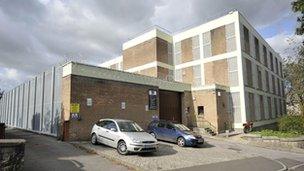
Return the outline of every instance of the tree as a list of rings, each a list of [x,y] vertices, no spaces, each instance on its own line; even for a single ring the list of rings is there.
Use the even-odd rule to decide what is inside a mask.
[[[298,12],[302,13],[301,14],[301,16],[297,18],[297,23],[298,21],[299,25],[296,29],[296,34],[299,35],[303,35],[304,33],[304,0],[296,0],[292,2],[292,10],[297,13]]]
[[[304,50],[303,46],[299,46],[301,47],[297,48],[298,50],[297,56],[294,58],[289,58],[285,60],[284,65],[284,72],[286,87],[287,103],[292,106],[297,106],[301,114],[304,115],[304,87],[303,89],[304,81]]]

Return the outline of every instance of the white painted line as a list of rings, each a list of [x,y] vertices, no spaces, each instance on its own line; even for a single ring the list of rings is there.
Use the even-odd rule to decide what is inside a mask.
[[[283,168],[276,171],[284,171],[288,170],[286,165],[281,162],[281,161],[275,159],[272,161],[274,161],[280,164],[280,166],[281,164]]]
[[[290,170],[294,170],[302,166],[304,166],[304,163],[297,165],[290,168],[288,169]]]

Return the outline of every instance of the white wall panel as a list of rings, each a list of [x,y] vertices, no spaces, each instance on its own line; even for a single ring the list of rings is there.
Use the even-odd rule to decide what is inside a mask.
[[[23,122],[22,126],[23,124],[22,128],[26,129],[27,127],[28,121],[27,123],[28,119],[28,111],[29,107],[28,109],[29,101],[29,82],[25,82],[27,83],[24,83],[24,91],[23,106]]]
[[[53,89],[52,91],[53,85],[53,74],[52,70],[50,70],[45,72],[44,83],[44,94],[43,103],[44,101],[43,108],[43,113],[42,132],[50,132],[51,128],[52,112],[52,107]]]
[[[51,131],[52,134],[57,134],[58,132],[58,125],[60,120],[61,114],[61,89],[62,71],[62,67],[57,67],[55,68],[54,83],[54,89],[53,112],[52,118]]]
[[[29,105],[28,122],[28,128],[29,130],[33,130],[34,119],[35,107],[35,100],[36,94],[35,96],[36,92],[35,93],[36,89],[36,77],[30,81],[30,90]]]
[[[35,110],[33,118],[33,130],[38,131],[40,131],[41,121],[42,116],[42,112],[43,108],[42,109],[43,97],[43,82],[44,82],[43,78],[43,74],[39,74],[41,75],[37,76],[36,93]]]

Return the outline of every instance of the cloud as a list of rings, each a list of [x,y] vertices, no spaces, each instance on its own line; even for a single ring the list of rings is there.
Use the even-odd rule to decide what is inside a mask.
[[[282,33],[276,35],[272,37],[266,39],[266,41],[271,45],[269,46],[273,47],[276,52],[277,52],[284,58],[294,57],[296,54],[296,50],[295,50],[303,41],[303,37],[301,36],[290,34],[286,32],[282,32]]]
[[[20,83],[20,79],[27,79],[31,76],[27,75],[26,75],[20,72],[17,71],[19,70],[12,68],[0,68],[0,89],[4,89],[3,88],[6,90],[12,89],[13,87]]]
[[[75,59],[90,63],[100,63],[121,54],[121,49],[122,43],[126,41],[135,34],[141,32],[151,26],[157,24],[173,32],[189,25],[201,23],[224,14],[233,9],[240,9],[244,14],[255,27],[265,27],[270,25],[283,17],[293,15],[290,11],[290,0],[236,0],[232,1],[222,0],[206,0],[202,1],[198,0],[141,0],[137,1],[117,0],[104,0],[100,1],[96,0],[87,1],[77,0],[29,0],[25,1],[21,0],[0,0],[0,74],[4,76],[5,68],[15,69],[19,75],[23,75],[16,81],[10,81],[4,85],[0,84],[4,88],[11,85],[23,82],[27,76],[34,75],[45,70],[56,63],[70,59]],[[7,77],[1,77],[2,80]]]
[[[285,17],[291,15],[295,15],[291,11],[291,0],[227,0],[203,0],[205,1],[197,0],[190,0],[186,1],[174,0],[163,0],[163,4],[156,8],[156,14],[153,19],[154,22],[173,31],[177,31],[186,26],[197,25],[206,22],[224,15],[231,11],[236,9],[243,13],[247,19],[249,19],[250,23],[256,27],[262,27],[267,26]]]

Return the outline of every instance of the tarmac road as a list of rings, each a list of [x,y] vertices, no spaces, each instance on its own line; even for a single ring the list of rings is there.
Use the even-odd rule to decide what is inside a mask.
[[[23,131],[16,129],[7,129],[6,134],[7,138],[20,138],[26,140],[25,151],[25,160],[24,171],[35,171],[37,170],[42,171],[48,171],[61,170],[65,171],[86,170],[90,170],[122,171],[126,171],[129,169],[125,167],[112,162],[107,159],[95,154],[89,154],[82,150],[78,149],[71,145],[71,144],[59,141],[52,137],[44,136],[29,132]]]

